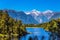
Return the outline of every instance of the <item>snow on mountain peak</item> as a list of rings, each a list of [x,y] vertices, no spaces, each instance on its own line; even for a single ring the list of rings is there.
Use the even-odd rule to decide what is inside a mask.
[[[43,12],[41,12],[35,9],[33,9],[33,10],[29,12],[24,12],[27,14],[33,14],[38,16],[39,14],[43,13],[45,15],[46,14],[53,13],[53,11],[49,10],[47,10]]]
[[[43,14],[52,13],[54,11],[48,10],[47,10],[43,12]]]
[[[54,15],[53,12],[54,11],[48,10],[46,11],[44,11],[43,14],[49,19]]]
[[[29,15],[31,13],[29,12],[25,12],[26,15]]]
[[[39,13],[41,12],[35,9],[33,9],[32,12],[36,12]]]
[[[41,12],[35,9],[34,9],[30,12],[33,14],[37,15],[38,16]]]
[[[35,9],[31,10],[33,11],[27,12],[26,13],[28,16],[30,14],[31,15],[36,19],[37,16],[44,16],[48,18],[46,19],[50,19],[54,14],[53,13],[53,11],[49,10],[47,10],[43,12],[41,12]]]
[[[35,9],[31,10],[33,11],[25,12],[27,15],[32,14],[30,15],[39,16],[37,15],[41,14],[41,12]]]

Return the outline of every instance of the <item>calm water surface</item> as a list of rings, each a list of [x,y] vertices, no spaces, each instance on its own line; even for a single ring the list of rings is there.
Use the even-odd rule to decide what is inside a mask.
[[[27,35],[20,38],[20,40],[29,40],[30,39],[31,40],[32,39],[32,40],[49,40],[49,35],[50,33],[45,31],[43,28],[26,28],[27,32],[30,32],[31,34],[28,34]],[[32,38],[30,39],[30,38]]]

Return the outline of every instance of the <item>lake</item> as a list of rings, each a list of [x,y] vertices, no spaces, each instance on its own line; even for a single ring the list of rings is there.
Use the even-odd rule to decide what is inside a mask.
[[[20,38],[20,40],[49,40],[50,34],[50,32],[48,32],[42,28],[29,27],[28,28],[27,26],[26,31],[30,33],[31,34],[27,34],[27,35]]]

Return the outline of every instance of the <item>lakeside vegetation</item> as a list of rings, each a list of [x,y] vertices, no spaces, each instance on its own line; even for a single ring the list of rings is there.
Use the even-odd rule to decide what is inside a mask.
[[[13,18],[9,17],[8,13],[7,12],[7,11],[0,10],[0,40],[10,40],[14,37],[15,37],[14,40],[18,40],[18,38],[26,34],[27,33],[25,27],[20,20],[14,20]]]
[[[58,35],[56,36],[60,38],[60,19],[59,18],[54,20],[54,19],[49,22],[40,24],[24,24],[19,20],[14,19],[10,17],[9,16],[7,11],[0,10],[0,40],[12,40],[10,39],[14,38],[14,40],[18,40],[18,37],[19,39],[22,35],[23,36],[27,34],[26,29],[26,27],[37,27],[45,29],[46,31],[50,31],[52,34],[52,36],[56,35]],[[54,40],[54,38],[52,39]]]

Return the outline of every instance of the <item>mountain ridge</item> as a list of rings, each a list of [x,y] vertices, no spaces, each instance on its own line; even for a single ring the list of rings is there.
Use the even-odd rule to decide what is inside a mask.
[[[52,19],[60,18],[60,12],[56,12],[49,10],[47,10],[43,12],[39,11],[35,9],[34,10],[26,12],[22,11],[9,10],[2,10],[6,12],[7,11],[10,17],[11,17],[18,20],[23,20],[21,21],[25,24],[35,24],[44,23],[50,21]]]

